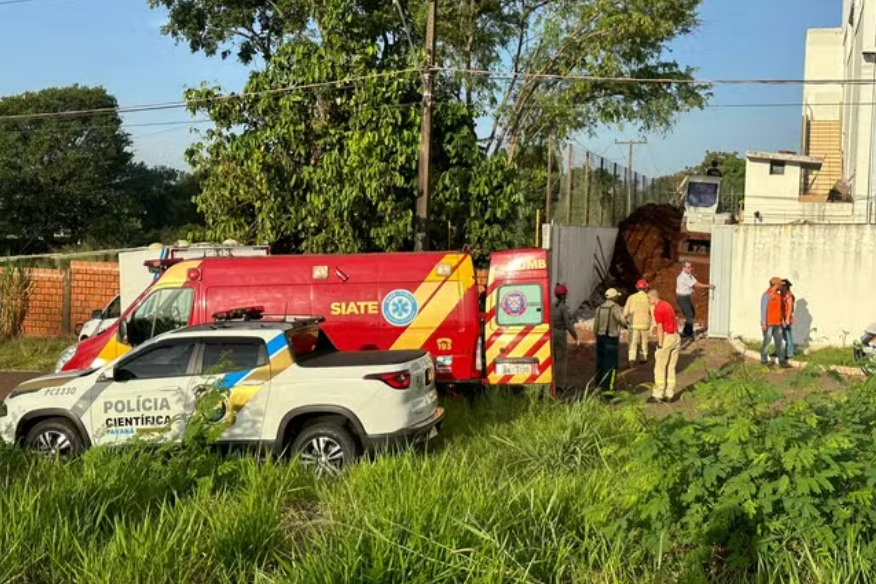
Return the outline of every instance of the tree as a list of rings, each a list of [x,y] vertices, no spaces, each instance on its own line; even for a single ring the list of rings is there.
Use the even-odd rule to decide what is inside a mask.
[[[200,191],[199,180],[190,173],[163,166],[151,167],[141,162],[130,164],[125,177],[125,189],[136,206],[136,211],[143,234],[143,240],[148,242],[156,239],[156,234],[167,229],[174,229],[189,225],[202,223],[203,219],[198,212],[194,199]]]
[[[131,159],[129,136],[122,130],[120,117],[116,113],[82,116],[14,118],[52,112],[115,108],[118,102],[102,88],[75,86],[46,89],[0,99],[0,127],[0,235],[18,239],[23,249],[46,248],[60,235],[75,242],[94,234],[92,228],[95,219],[99,224],[111,217],[116,227],[125,224],[123,214],[117,210],[125,207],[121,180]]]
[[[151,6],[169,10],[164,32],[208,55],[235,56],[244,64],[261,66],[252,72],[245,92],[260,94],[216,101],[221,88],[203,88],[188,93],[192,111],[206,112],[218,125],[189,151],[189,161],[204,178],[204,191],[197,201],[215,235],[279,243],[289,249],[316,251],[395,249],[408,245],[415,191],[420,92],[425,3],[409,1],[329,0],[318,2],[239,0],[148,0]],[[594,129],[599,123],[633,122],[647,129],[666,129],[677,112],[703,104],[706,91],[688,83],[692,71],[664,58],[668,42],[695,27],[696,0],[450,0],[440,2],[438,65],[453,70],[437,77],[433,158],[432,241],[445,245],[470,244],[489,249],[525,242],[523,225],[532,225],[540,201],[535,182],[544,175],[546,139]],[[571,82],[556,75],[625,76],[678,79],[680,83]],[[469,69],[498,67],[508,62],[514,72],[510,80],[471,74]],[[486,132],[475,133],[475,120],[487,120]],[[309,89],[287,90],[304,84]]]
[[[419,81],[417,76],[392,73],[405,65],[406,55],[372,38],[382,36],[381,28],[351,28],[347,16],[351,9],[346,0],[335,0],[317,25],[323,33],[319,41],[303,41],[281,45],[262,72],[253,73],[246,87],[246,98],[214,100],[219,88],[202,88],[188,93],[193,111],[205,110],[216,124],[188,153],[190,163],[203,178],[203,193],[196,199],[214,237],[274,243],[282,250],[312,252],[347,252],[402,249],[411,243],[419,145]],[[450,221],[462,242],[485,248],[502,244],[504,237],[496,227],[519,214],[511,167],[488,161],[478,146],[472,117],[466,108],[450,99],[435,123],[433,245],[446,245],[446,221]],[[440,100],[453,94],[456,89],[446,82],[435,86]],[[317,90],[274,93],[277,87],[318,86]],[[347,84],[332,83],[343,76],[358,80]]]
[[[437,64],[442,67],[465,70],[488,69],[506,62],[512,75],[504,80],[460,71],[454,74],[460,100],[477,115],[493,120],[485,139],[489,154],[502,152],[512,160],[522,143],[544,142],[552,135],[561,140],[576,132],[593,130],[599,123],[634,123],[644,130],[667,129],[677,112],[703,106],[706,90],[683,81],[691,79],[692,70],[666,59],[668,43],[696,27],[696,12],[701,0],[443,0],[439,3]],[[150,6],[167,8],[170,17],[163,30],[177,40],[187,41],[192,50],[229,57],[235,50],[240,61],[250,65],[256,56],[267,62],[282,44],[325,39],[326,31],[320,23],[332,9],[321,3],[280,0],[265,2],[258,0],[149,0]],[[375,31],[382,46],[401,53],[418,54],[425,25],[425,3],[406,0],[375,2],[359,0],[351,3],[346,18],[353,29]],[[597,78],[628,77],[651,79],[678,79],[681,83],[633,83],[592,80],[569,82],[554,77],[573,75]]]

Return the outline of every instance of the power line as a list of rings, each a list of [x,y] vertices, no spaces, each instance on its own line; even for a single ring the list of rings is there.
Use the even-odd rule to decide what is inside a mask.
[[[611,82],[631,84],[682,85],[874,85],[874,79],[868,79],[715,79],[649,78],[618,76],[600,76],[577,74],[558,74],[505,71],[453,68],[444,67],[437,70],[447,73],[464,74],[506,79],[511,80],[515,78],[540,79],[566,81]]]
[[[348,86],[361,81],[365,81],[419,72],[416,68],[390,71],[373,73],[368,75],[352,77],[329,81],[297,85],[257,91],[220,95],[183,101],[150,103],[134,105],[40,113],[7,115],[0,116],[0,121],[17,121],[62,118],[73,118],[94,115],[136,113],[185,108],[194,105],[225,101],[267,95],[290,93],[299,90],[306,90],[327,87],[339,87]]]
[[[1,2],[0,0],[0,5],[7,5],[25,3],[33,2],[39,0],[2,0]]]

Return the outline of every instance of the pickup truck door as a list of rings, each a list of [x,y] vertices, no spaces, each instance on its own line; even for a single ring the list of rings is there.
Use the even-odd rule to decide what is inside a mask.
[[[221,434],[221,440],[235,442],[254,442],[260,439],[266,411],[271,372],[267,346],[262,338],[252,337],[203,339],[202,356],[197,369],[198,373],[192,386],[192,399],[201,401],[209,409],[202,412],[211,422],[226,425],[227,429]],[[211,398],[207,396],[214,391],[219,393]]]
[[[193,407],[189,389],[193,378],[197,344],[197,340],[178,339],[158,343],[135,352],[121,362],[113,369],[112,378],[98,381],[106,386],[97,391],[94,401],[90,404],[88,417],[94,444],[115,444],[127,442],[137,437],[159,436],[164,440],[175,440],[181,438],[185,430],[187,418]]]

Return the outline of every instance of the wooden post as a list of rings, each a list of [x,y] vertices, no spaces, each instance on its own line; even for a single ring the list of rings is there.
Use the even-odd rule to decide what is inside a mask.
[[[59,262],[59,266],[62,276],[62,317],[61,327],[63,335],[69,335],[73,333],[72,318],[72,286],[71,261]]]
[[[552,194],[552,177],[553,155],[553,141],[551,138],[548,145],[548,164],[547,173],[546,196],[546,204],[545,223],[550,223],[551,204]]]
[[[541,247],[540,243],[541,225],[541,220],[540,209],[536,209],[535,232],[534,242],[534,246],[537,248]]]
[[[590,214],[591,174],[590,152],[588,150],[585,154],[584,179],[585,183],[584,194],[584,224],[589,226],[590,222],[589,212]]]
[[[567,144],[567,149],[566,172],[567,172],[566,183],[567,211],[567,224],[572,225],[572,146],[571,142]]]

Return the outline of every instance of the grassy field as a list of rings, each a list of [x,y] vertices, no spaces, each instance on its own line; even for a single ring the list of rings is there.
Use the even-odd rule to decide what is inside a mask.
[[[42,372],[53,370],[56,362],[62,351],[76,341],[71,338],[48,339],[22,338],[8,341],[0,341],[0,370],[21,370]]]
[[[562,404],[529,396],[489,396],[473,406],[451,402],[443,434],[424,452],[410,452],[358,464],[339,478],[319,482],[294,462],[217,455],[203,449],[94,451],[67,463],[38,459],[13,449],[0,450],[0,583],[231,582],[356,583],[509,582],[870,582],[876,555],[876,385],[862,384],[831,394],[816,391],[801,401],[776,407],[781,396],[749,367],[716,372],[695,390],[702,410],[693,420],[676,414],[660,419],[645,415],[637,402],[608,405],[594,399]],[[801,371],[812,387],[819,387],[818,373]]]

